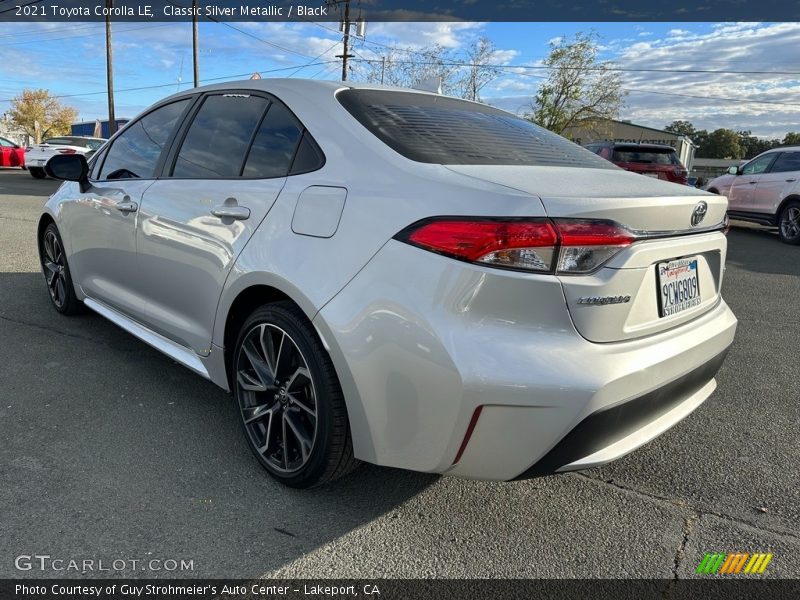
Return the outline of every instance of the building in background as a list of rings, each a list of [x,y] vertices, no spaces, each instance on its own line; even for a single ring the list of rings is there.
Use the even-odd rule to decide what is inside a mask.
[[[693,167],[696,149],[696,145],[688,137],[649,127],[635,124],[629,121],[608,120],[599,124],[594,131],[578,128],[569,128],[564,132],[564,136],[581,145],[598,141],[609,141],[623,143],[642,143],[666,145],[675,148],[679,159],[686,169],[691,172]]]
[[[708,158],[696,157],[690,173],[690,177],[695,177],[701,185],[705,182],[723,174],[732,166],[738,166],[748,161],[741,159],[728,159]]]
[[[30,146],[34,140],[25,132],[12,122],[7,113],[4,113],[0,118],[0,136],[22,146]]]
[[[71,135],[81,136],[98,137],[107,139],[110,137],[109,128],[109,120],[104,120],[100,121],[101,135],[98,136],[94,134],[98,120],[92,120],[90,121],[84,121],[72,124],[71,129]],[[116,120],[118,130],[131,119],[122,118]]]

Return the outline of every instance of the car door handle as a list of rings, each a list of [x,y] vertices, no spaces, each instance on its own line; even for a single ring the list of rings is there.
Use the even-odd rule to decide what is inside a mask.
[[[228,218],[236,220],[247,220],[250,216],[250,209],[242,206],[224,204],[214,207],[211,211],[211,215],[221,218]]]
[[[135,212],[138,208],[137,202],[129,201],[125,201],[119,202],[115,204],[115,208],[119,211],[125,213]]]
[[[793,178],[791,179],[787,179],[784,181],[789,182],[794,182],[797,180]]]
[[[758,182],[756,181],[749,181],[748,184],[753,185],[754,185]]]

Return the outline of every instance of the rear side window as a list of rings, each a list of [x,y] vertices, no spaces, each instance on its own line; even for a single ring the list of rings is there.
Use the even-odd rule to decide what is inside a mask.
[[[269,103],[262,97],[243,94],[224,94],[207,97],[190,126],[178,154],[172,175],[181,178],[216,178],[239,177],[250,142],[262,116]]]
[[[783,172],[800,171],[800,152],[785,152],[780,154],[771,167],[770,172]]]
[[[183,112],[187,107],[191,99],[184,99],[157,108],[126,128],[115,140],[107,153],[100,172],[100,179],[153,178],[162,151]]]
[[[314,171],[322,167],[325,161],[323,154],[316,143],[307,131],[303,135],[290,170],[290,175],[295,175]]]
[[[265,178],[283,177],[287,175],[303,132],[302,126],[295,119],[287,108],[279,103],[273,102],[263,120],[254,140],[242,173],[244,177]]]
[[[621,147],[615,147],[613,154],[613,161],[618,162],[645,164],[668,165],[680,165],[680,162],[674,150],[666,149],[642,149],[635,147],[631,148]]]
[[[418,162],[437,164],[482,165],[535,165],[587,167],[609,169],[616,168],[591,152],[551,132],[504,111],[484,105],[442,96],[380,90],[349,89],[337,93],[337,99],[359,122],[384,143],[405,157]]]

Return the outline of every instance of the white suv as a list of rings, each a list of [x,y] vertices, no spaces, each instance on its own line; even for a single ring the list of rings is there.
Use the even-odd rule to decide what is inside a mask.
[[[729,168],[728,173],[710,181],[706,187],[708,191],[727,196],[729,203],[728,214],[734,218],[778,227],[780,238],[784,242],[796,245],[800,244],[800,146],[778,148],[767,151],[743,165]]]

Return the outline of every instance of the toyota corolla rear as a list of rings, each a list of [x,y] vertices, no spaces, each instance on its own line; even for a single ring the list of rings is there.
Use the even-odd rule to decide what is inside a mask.
[[[339,92],[339,102],[382,146],[364,142],[376,161],[384,163],[383,182],[399,186],[384,199],[352,197],[354,209],[342,218],[371,233],[393,226],[393,234],[344,288],[319,313],[314,322],[329,347],[348,402],[356,455],[377,464],[498,480],[591,467],[618,458],[664,432],[698,407],[714,391],[716,374],[733,339],[737,321],[720,295],[725,261],[725,198],[624,171],[574,144],[504,112],[486,106],[430,95],[360,89]]]

